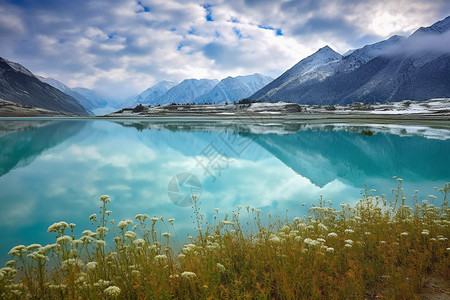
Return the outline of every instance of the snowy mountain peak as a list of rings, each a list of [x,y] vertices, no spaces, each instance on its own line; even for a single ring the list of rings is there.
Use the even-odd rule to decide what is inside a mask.
[[[0,60],[2,60],[7,64],[13,69],[18,72],[20,72],[32,77],[34,77],[34,73],[33,75],[30,71],[20,64],[15,62],[13,62],[7,59],[0,57]]]
[[[266,76],[256,73],[255,74],[243,76],[231,77],[230,76],[222,80],[208,93],[204,94],[195,100],[198,103],[224,103],[226,102],[231,103],[248,97],[266,85],[273,80],[271,77]]]
[[[444,19],[435,23],[432,25],[428,27],[421,27],[412,34],[411,37],[413,37],[432,34],[430,35],[438,35],[446,32],[450,30],[450,16],[449,16]]]

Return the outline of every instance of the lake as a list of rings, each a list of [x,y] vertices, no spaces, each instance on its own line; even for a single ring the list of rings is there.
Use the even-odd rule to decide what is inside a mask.
[[[393,198],[391,189],[398,186],[393,176],[402,177],[408,202],[416,189],[419,200],[429,199],[428,195],[441,196],[433,187],[442,187],[450,178],[450,130],[448,125],[365,124],[333,122],[218,121],[142,120],[63,120],[59,119],[13,120],[2,119],[0,125],[0,263],[8,260],[7,251],[16,244],[54,243],[54,235],[47,233],[48,226],[57,221],[77,223],[75,232],[77,236],[85,229],[96,229],[89,221],[89,214],[98,213],[100,195],[109,194],[112,200],[109,206],[114,219],[132,218],[139,213],[176,219],[174,223],[183,242],[186,233],[194,233],[194,219],[190,199],[193,194],[199,196],[200,210],[210,221],[217,207],[221,213],[230,213],[238,206],[250,206],[275,215],[292,217],[307,215],[309,207],[322,195],[337,208],[341,202],[354,203],[361,197],[361,188],[376,189],[371,193]]]

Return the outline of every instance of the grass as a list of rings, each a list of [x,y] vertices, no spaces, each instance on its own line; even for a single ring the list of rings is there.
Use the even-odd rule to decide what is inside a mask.
[[[100,198],[102,206],[99,214],[89,216],[96,231],[85,230],[82,236],[77,238],[73,235],[74,224],[59,222],[50,226],[48,231],[56,236],[55,244],[42,246],[38,244],[16,246],[8,253],[13,257],[0,272],[0,299],[312,299],[362,299],[367,298],[416,299],[428,278],[450,279],[450,251],[448,238],[450,234],[450,213],[447,196],[450,183],[438,190],[443,198],[442,205],[432,206],[435,196],[429,195],[430,200],[419,202],[413,195],[414,207],[406,206],[399,178],[398,185],[390,202],[383,196],[373,196],[374,190],[362,189],[362,197],[355,206],[341,203],[339,209],[332,208],[328,202],[320,198],[317,205],[311,207],[309,215],[302,218],[275,218],[270,215],[266,221],[259,209],[239,206],[233,215],[221,215],[217,208],[212,223],[205,223],[194,195],[194,209],[196,222],[195,237],[189,236],[190,242],[180,246],[175,236],[174,220],[140,214],[134,220],[126,219],[116,224],[110,217],[111,212],[106,209],[110,199],[107,195]],[[169,228],[168,232],[160,234],[162,228]],[[113,237],[113,246],[106,243]]]

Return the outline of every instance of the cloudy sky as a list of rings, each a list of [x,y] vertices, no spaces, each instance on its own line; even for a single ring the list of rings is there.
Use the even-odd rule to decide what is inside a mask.
[[[124,98],[138,93],[161,80],[180,81],[187,78],[212,78],[221,79],[228,76],[246,75],[257,72],[276,77],[301,59],[327,44],[340,53],[385,39],[395,34],[408,35],[421,26],[428,26],[450,15],[450,0],[300,0],[218,0],[214,1],[182,0],[38,0],[0,0],[0,56],[20,63],[36,74],[54,78],[72,87],[80,86],[91,88],[115,98]]]

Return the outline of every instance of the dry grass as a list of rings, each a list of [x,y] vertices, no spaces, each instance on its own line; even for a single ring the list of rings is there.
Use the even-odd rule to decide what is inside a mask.
[[[317,206],[311,207],[310,215],[290,220],[270,217],[266,222],[262,222],[262,212],[251,207],[238,208],[231,216],[216,214],[212,224],[204,223],[198,207],[194,203],[194,210],[197,222],[196,236],[182,246],[177,246],[178,242],[169,232],[160,234],[162,228],[169,228],[174,235],[174,220],[138,215],[133,220],[123,220],[117,224],[109,219],[111,212],[107,210],[108,196],[101,196],[102,207],[100,214],[89,217],[96,227],[95,233],[87,229],[78,240],[72,235],[75,224],[55,223],[49,227],[49,232],[56,234],[56,243],[48,246],[35,245],[14,247],[9,254],[14,258],[0,272],[0,299],[102,299],[109,298],[132,299],[357,299],[371,298],[408,299],[418,298],[429,278],[436,278],[447,283],[450,278],[450,251],[448,238],[450,233],[450,214],[447,197],[450,185],[438,190],[443,198],[440,207],[425,202],[418,203],[414,197],[414,207],[406,206],[399,178],[398,188],[392,201],[371,194],[375,191],[363,190],[362,198],[354,207],[341,203],[339,210],[332,208],[320,198]],[[105,242],[114,234],[114,245],[110,247]],[[430,202],[434,201],[434,196],[430,196]]]

